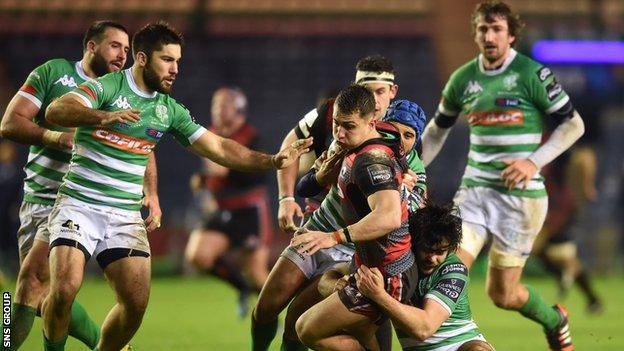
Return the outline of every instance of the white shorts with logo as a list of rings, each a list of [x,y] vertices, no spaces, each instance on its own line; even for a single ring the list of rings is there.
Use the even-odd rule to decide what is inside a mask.
[[[138,256],[149,257],[150,249],[144,222],[139,211],[128,210],[107,206],[87,203],[67,196],[59,194],[48,223],[50,234],[50,246],[65,245],[73,246],[71,242],[77,242],[76,247],[83,251],[87,259],[94,255],[98,258],[98,262],[103,266],[99,256],[103,251],[111,252],[117,249],[126,249],[125,257],[130,256]]]
[[[546,218],[548,203],[548,197],[531,198],[508,195],[486,187],[461,187],[456,194],[454,201],[460,210],[464,226],[461,248],[470,253],[473,257],[477,256],[487,239],[492,238],[492,246],[490,250],[490,263],[500,268],[523,266],[531,251],[534,242]]]
[[[23,260],[31,249],[35,239],[48,243],[49,243],[49,232],[47,226],[48,218],[54,206],[26,202],[22,202],[19,212],[20,224],[17,234],[18,247],[20,258],[20,260]]]
[[[311,256],[299,253],[296,249],[290,246],[286,247],[280,255],[290,260],[303,272],[307,279],[311,279],[316,276],[321,275],[332,268],[341,263],[350,262],[354,254],[354,250],[348,248],[341,245],[338,247],[334,247],[320,250]]]

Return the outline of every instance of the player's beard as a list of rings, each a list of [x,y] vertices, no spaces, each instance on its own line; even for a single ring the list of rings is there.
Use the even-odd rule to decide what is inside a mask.
[[[149,61],[148,61],[143,72],[143,79],[147,87],[151,90],[159,92],[159,93],[168,94],[171,92],[171,88],[167,88],[162,84],[162,80],[155,71],[152,67]]]
[[[108,70],[108,63],[104,57],[97,52],[96,52],[91,61],[90,66],[91,70],[96,74],[97,77],[105,76],[104,75],[112,72]]]

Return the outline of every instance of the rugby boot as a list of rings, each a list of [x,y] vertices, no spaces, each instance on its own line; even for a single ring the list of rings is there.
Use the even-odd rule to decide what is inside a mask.
[[[557,351],[573,351],[574,347],[572,341],[572,339],[569,328],[568,313],[566,309],[560,304],[553,305],[553,307],[561,317],[559,324],[554,329],[549,331],[545,331],[550,350]]]

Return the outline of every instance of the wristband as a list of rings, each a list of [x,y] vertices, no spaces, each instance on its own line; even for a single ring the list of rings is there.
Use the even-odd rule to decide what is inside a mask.
[[[42,143],[46,146],[57,146],[59,145],[59,141],[63,133],[58,131],[47,130],[43,133],[42,138]]]
[[[295,197],[291,196],[282,196],[284,197],[280,197],[278,201],[280,204],[287,201],[293,201],[293,202],[295,201]]]
[[[347,242],[353,242],[349,232],[348,226],[342,229],[342,230],[345,236]]]
[[[333,232],[334,239],[336,240],[337,244],[339,244],[343,243],[343,241],[339,231],[337,230]]]

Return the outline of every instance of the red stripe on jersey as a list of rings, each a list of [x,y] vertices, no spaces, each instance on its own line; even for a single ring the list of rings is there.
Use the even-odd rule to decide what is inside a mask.
[[[78,88],[87,94],[88,94],[91,99],[95,101],[97,98],[95,92],[94,93],[91,89],[86,86],[79,86]]]
[[[37,91],[36,88],[31,85],[26,83],[20,88],[20,92],[21,91],[25,92],[31,95],[36,95]]]

